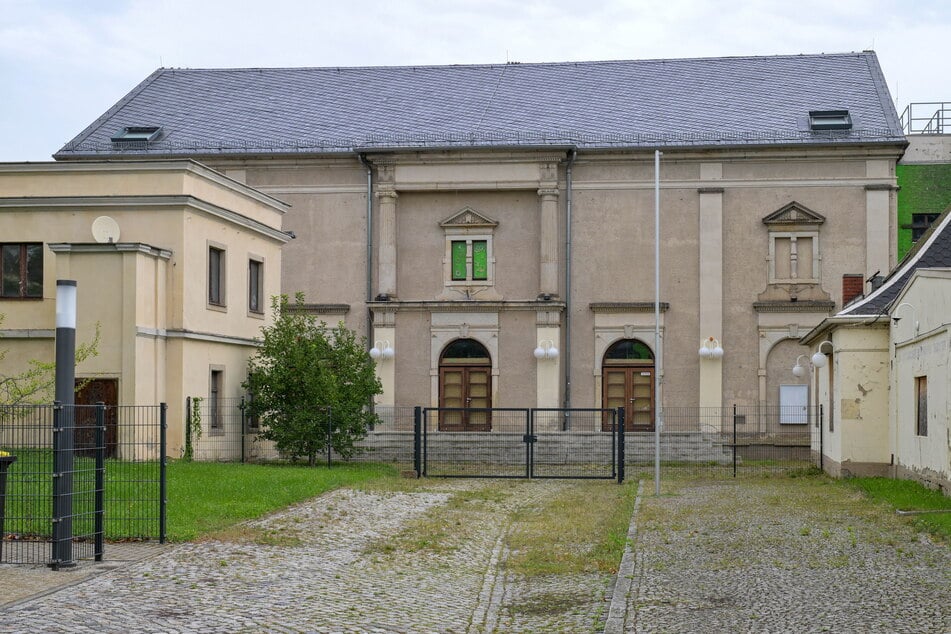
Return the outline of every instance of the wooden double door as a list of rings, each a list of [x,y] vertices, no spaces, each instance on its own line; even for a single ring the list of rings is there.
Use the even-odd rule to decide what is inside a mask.
[[[624,408],[625,431],[653,431],[655,418],[654,377],[654,367],[643,365],[605,367],[603,371],[603,407],[613,409]],[[604,425],[604,431],[611,431],[610,423]]]
[[[440,408],[458,409],[462,411],[440,411],[439,426],[440,431],[491,431],[491,414],[488,410],[491,406],[491,367],[487,365],[442,365],[440,369]]]

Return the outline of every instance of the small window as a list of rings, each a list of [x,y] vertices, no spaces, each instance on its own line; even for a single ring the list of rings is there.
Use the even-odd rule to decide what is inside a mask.
[[[912,230],[912,241],[917,242],[940,215],[940,213],[914,213],[912,216],[912,223],[906,227]]]
[[[263,262],[258,260],[249,259],[248,282],[248,310],[253,313],[263,313],[262,299],[263,295]]]
[[[109,139],[115,143],[148,143],[157,139],[161,132],[161,127],[155,126],[129,126],[123,128]]]
[[[916,435],[921,436],[927,436],[927,376],[915,377],[916,405]]]
[[[42,298],[43,290],[43,251],[41,243],[25,244],[0,244],[0,298]]]
[[[848,110],[824,110],[822,111],[810,111],[809,116],[810,130],[847,130],[852,128],[852,121]]]
[[[469,239],[467,240],[452,240],[450,248],[451,281],[489,281],[489,243],[487,239]]]
[[[208,267],[208,303],[214,306],[225,306],[225,251],[219,247],[209,246]]]
[[[213,432],[223,430],[223,424],[221,408],[221,396],[223,380],[223,370],[219,369],[211,369],[210,373],[209,400],[210,428]]]

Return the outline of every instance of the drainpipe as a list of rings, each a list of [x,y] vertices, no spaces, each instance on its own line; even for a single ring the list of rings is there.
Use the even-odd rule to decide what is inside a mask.
[[[357,158],[366,169],[367,183],[366,237],[366,300],[367,304],[366,327],[367,346],[372,347],[373,343],[372,322],[372,311],[368,304],[373,300],[372,289],[373,263],[373,216],[372,189],[373,185],[372,166],[363,153],[358,153]]]
[[[565,409],[570,409],[571,405],[571,315],[572,305],[571,301],[572,261],[571,255],[572,245],[572,167],[577,155],[576,149],[571,149],[568,154],[566,169],[566,212],[565,229],[566,233],[565,266],[565,316],[564,320],[565,328],[564,361],[564,394],[563,403]]]

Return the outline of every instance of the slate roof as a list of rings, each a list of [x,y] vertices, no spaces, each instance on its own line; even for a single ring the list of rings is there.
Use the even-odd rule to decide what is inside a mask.
[[[351,152],[360,148],[398,149],[403,148],[529,146],[571,146],[588,149],[607,148],[702,147],[847,143],[905,143],[900,124],[874,52],[812,55],[560,63],[397,67],[235,69],[159,69],[55,154],[57,159],[115,155],[199,155]],[[809,131],[809,110],[848,109],[853,119],[852,131]],[[152,143],[113,144],[109,139],[125,126],[162,126],[162,136]]]
[[[951,209],[947,209],[932,225],[900,263],[888,274],[881,287],[864,298],[844,308],[836,315],[844,317],[870,317],[886,314],[917,268],[944,268],[951,267]]]

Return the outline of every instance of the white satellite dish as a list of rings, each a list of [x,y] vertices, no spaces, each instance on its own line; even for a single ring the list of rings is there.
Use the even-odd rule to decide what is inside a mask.
[[[100,216],[94,220],[91,228],[93,237],[97,243],[114,243],[118,241],[120,234],[120,230],[117,222],[112,218],[108,216]]]

